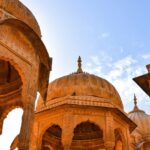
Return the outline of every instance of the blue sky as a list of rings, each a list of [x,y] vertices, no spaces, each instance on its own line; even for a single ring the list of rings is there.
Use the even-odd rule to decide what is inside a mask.
[[[132,108],[133,93],[136,93],[139,100],[139,105],[148,112],[149,112],[147,103],[149,103],[148,96],[145,95],[135,83],[133,83],[132,78],[148,72],[144,66],[150,62],[150,46],[149,42],[150,36],[149,19],[150,13],[149,6],[150,2],[148,0],[143,2],[135,0],[131,1],[127,0],[122,1],[116,0],[66,0],[58,0],[54,1],[50,0],[45,0],[43,3],[39,0],[21,0],[33,12],[39,23],[42,33],[42,38],[48,50],[51,57],[53,57],[53,70],[51,73],[50,81],[56,78],[75,71],[76,69],[76,60],[79,55],[83,58],[83,70],[90,72],[107,79],[114,84],[119,91],[125,105],[125,110],[129,112]],[[124,87],[120,87],[120,82],[121,82]],[[131,84],[135,87],[131,89]],[[113,77],[109,77],[114,73]],[[122,63],[120,67],[120,63]]]
[[[145,65],[150,63],[150,46],[149,42],[150,36],[150,22],[149,18],[150,14],[150,1],[146,0],[142,1],[138,0],[87,0],[43,0],[45,1],[37,0],[21,0],[33,13],[37,19],[41,28],[42,34],[42,39],[46,46],[51,57],[53,57],[53,70],[51,73],[50,81],[56,78],[70,73],[76,71],[77,68],[76,63],[77,57],[80,55],[83,61],[83,70],[88,72],[93,73],[106,79],[115,85],[120,94],[124,104],[126,113],[127,112],[133,109],[133,93],[137,95],[139,107],[149,113],[150,101],[149,97],[132,81],[132,78],[143,74],[147,73]]]

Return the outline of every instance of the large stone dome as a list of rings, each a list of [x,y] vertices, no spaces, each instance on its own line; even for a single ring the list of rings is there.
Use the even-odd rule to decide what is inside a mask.
[[[7,12],[5,15],[6,19],[7,17],[11,17],[9,16],[11,15],[27,24],[28,25],[40,36],[41,36],[41,33],[40,28],[34,16],[30,10],[26,7],[18,0],[0,0],[0,14],[4,13],[3,12],[3,10]]]
[[[52,100],[68,96],[91,96],[105,100],[109,101],[112,104],[116,107],[123,109],[123,105],[120,97],[117,91],[113,85],[106,80],[102,78],[95,75],[83,72],[81,68],[80,63],[79,66],[78,71],[69,75],[64,76],[55,80],[49,84],[48,91],[47,103]],[[42,101],[40,97],[37,108],[40,108],[43,102]]]
[[[140,110],[137,106],[136,97],[134,97],[135,103],[134,101],[135,105],[133,111],[129,112],[129,113],[128,117],[134,122],[137,124],[137,128],[133,131],[134,133],[132,134],[140,134],[144,140],[146,140],[150,141],[150,115],[146,114],[143,110]]]
[[[57,79],[49,84],[48,93],[48,100],[49,100],[62,97],[69,95],[80,96],[93,96],[108,99],[113,103],[122,109],[123,107],[120,97],[118,93],[112,84],[108,82],[108,81],[104,79],[99,77],[92,74],[84,73],[72,73],[74,74],[67,75]]]

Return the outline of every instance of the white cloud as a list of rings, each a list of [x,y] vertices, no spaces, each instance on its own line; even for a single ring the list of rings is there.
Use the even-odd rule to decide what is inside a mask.
[[[90,62],[86,63],[86,66],[91,67],[92,67],[92,63],[88,63]]]
[[[106,76],[109,80],[114,80],[120,78],[122,78],[125,74],[129,75],[132,71],[131,67],[130,66],[136,63],[136,59],[135,61],[131,56],[127,56],[127,57],[121,59],[116,61],[116,62],[111,63],[110,71],[109,72]]]
[[[100,65],[100,61],[98,57],[99,56],[91,56],[91,59],[95,65]]]
[[[121,59],[115,62],[114,65],[115,68],[124,69],[127,67],[128,67],[137,62],[137,61],[130,56],[128,56],[126,57]]]
[[[103,59],[102,61],[100,56],[94,56],[96,57],[92,57],[91,66],[93,67],[89,67],[87,66],[86,70],[88,71],[104,78],[111,82],[116,88],[120,95],[124,104],[126,112],[131,110],[133,106],[133,101],[132,103],[134,93],[136,94],[140,102],[148,98],[147,97],[146,95],[140,88],[140,87],[131,79],[135,77],[143,74],[145,70],[145,66],[141,66],[141,64],[131,56],[127,56],[121,59],[115,61],[112,59]],[[104,55],[106,56],[102,58],[108,58],[107,54]],[[130,109],[126,106],[131,105]],[[93,62],[93,58],[97,58],[94,60]],[[97,62],[99,63],[95,63],[95,60]],[[107,65],[107,64],[111,64],[112,65]],[[100,70],[98,71],[95,70]]]
[[[142,58],[146,59],[150,59],[150,54],[146,54],[142,55]]]
[[[105,39],[110,37],[110,33],[108,32],[103,32],[102,34],[97,37],[100,39]]]

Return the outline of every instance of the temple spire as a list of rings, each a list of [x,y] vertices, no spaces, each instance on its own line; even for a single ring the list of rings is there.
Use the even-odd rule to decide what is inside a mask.
[[[79,55],[78,59],[77,63],[78,61],[78,66],[77,73],[83,73],[82,68],[82,61],[80,56]]]

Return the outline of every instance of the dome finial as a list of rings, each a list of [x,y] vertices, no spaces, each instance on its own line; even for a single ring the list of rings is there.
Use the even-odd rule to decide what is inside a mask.
[[[137,98],[135,94],[134,95],[134,99],[133,97],[134,103],[134,107],[132,111],[128,113],[131,114],[129,113],[141,112],[146,113],[144,111],[139,109],[137,105]]]
[[[137,98],[135,94],[134,95],[134,110],[132,111],[136,112],[140,110],[139,109],[137,106]]]
[[[78,61],[78,66],[77,73],[83,73],[82,68],[82,61],[80,56],[79,55],[78,59],[77,63]]]
[[[137,99],[135,93],[134,96],[134,105],[137,106]]]

